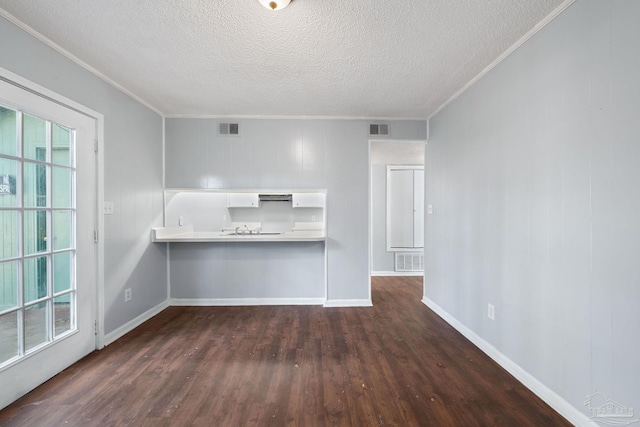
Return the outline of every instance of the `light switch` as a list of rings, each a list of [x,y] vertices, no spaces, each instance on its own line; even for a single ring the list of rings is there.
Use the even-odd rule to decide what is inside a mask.
[[[104,204],[104,214],[107,215],[113,215],[114,213],[114,203],[111,201],[105,201]]]
[[[427,213],[428,215],[432,215],[434,211],[433,206],[432,204],[428,204],[427,207]]]

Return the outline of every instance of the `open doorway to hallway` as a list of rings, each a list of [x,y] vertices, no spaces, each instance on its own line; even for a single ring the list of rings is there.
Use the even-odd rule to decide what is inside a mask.
[[[369,256],[370,274],[372,278],[397,276],[418,277],[421,283],[424,275],[424,170],[426,141],[404,140],[372,140],[370,144],[370,201],[369,205],[370,221],[370,247]]]

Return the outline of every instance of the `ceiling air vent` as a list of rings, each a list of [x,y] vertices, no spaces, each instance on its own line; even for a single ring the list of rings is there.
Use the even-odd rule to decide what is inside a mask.
[[[219,123],[219,135],[239,135],[239,127],[238,123],[221,123],[223,122]]]
[[[386,124],[370,124],[369,136],[370,135],[374,136],[378,135],[382,135],[384,136],[389,135],[389,126]]]

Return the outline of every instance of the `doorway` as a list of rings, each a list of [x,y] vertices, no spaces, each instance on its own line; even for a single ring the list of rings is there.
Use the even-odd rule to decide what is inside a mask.
[[[416,190],[424,203],[424,183],[423,172],[425,161],[425,140],[370,140],[369,144],[370,174],[369,185],[370,189],[369,200],[370,229],[369,238],[369,253],[370,293],[371,291],[371,277],[380,276],[424,276],[421,260],[424,252],[423,246],[424,224],[424,213],[418,214],[414,220],[406,221],[412,227],[411,236],[423,237],[410,239],[416,244],[409,248],[394,247],[395,243],[388,239],[396,234],[390,233],[393,224],[389,223],[391,216],[398,213],[397,204],[389,205],[389,171],[401,170],[402,177],[411,173],[411,188],[407,187],[405,192],[411,196]],[[413,208],[403,216],[416,215]],[[419,177],[420,182],[414,181],[414,176]],[[394,188],[396,183],[404,180],[394,180]],[[402,233],[407,234],[405,226]],[[414,202],[406,202],[410,205]]]
[[[98,278],[99,250],[95,233],[98,229],[98,165],[95,147],[101,115],[73,107],[62,98],[0,68],[0,213],[0,228],[3,234],[0,249],[0,381],[0,409],[96,349],[96,322],[99,318]]]

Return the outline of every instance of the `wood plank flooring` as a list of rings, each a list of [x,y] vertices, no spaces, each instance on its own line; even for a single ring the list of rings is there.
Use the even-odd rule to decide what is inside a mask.
[[[93,353],[0,412],[0,426],[376,426],[566,426],[571,425],[420,302],[422,289],[422,278],[376,277],[372,283],[373,308],[326,308],[311,306],[245,307],[171,307],[103,350]]]

